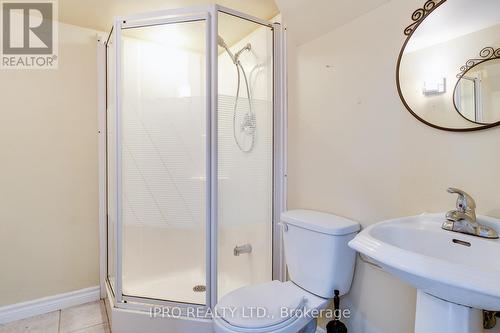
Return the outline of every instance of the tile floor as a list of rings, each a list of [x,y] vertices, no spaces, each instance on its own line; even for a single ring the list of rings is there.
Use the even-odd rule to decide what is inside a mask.
[[[17,321],[2,325],[0,325],[0,333],[92,333],[110,333],[109,324],[105,305],[103,301],[97,301],[70,308]]]

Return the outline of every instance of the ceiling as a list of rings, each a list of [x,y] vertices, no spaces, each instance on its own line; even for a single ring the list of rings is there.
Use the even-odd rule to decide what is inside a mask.
[[[59,0],[59,21],[70,24],[102,31],[108,31],[110,30],[114,16],[124,16],[132,14],[163,9],[177,8],[200,5],[213,4],[215,0]],[[218,4],[264,19],[271,19],[279,13],[279,9],[276,5],[274,0],[217,0]]]
[[[316,38],[334,29],[339,27],[368,12],[390,1],[391,0],[275,0],[281,12],[283,20],[286,22],[288,30],[293,33],[294,42],[299,45]]]
[[[283,19],[286,23],[288,30],[293,33],[294,43],[303,44],[347,23],[360,16],[390,1],[390,0],[262,0],[59,0],[59,18],[61,22],[103,31],[109,31],[114,17],[156,10],[210,4],[216,2],[221,5],[241,11],[260,18],[269,20],[281,12]],[[249,32],[245,31],[239,32],[236,26],[233,34],[241,37]]]

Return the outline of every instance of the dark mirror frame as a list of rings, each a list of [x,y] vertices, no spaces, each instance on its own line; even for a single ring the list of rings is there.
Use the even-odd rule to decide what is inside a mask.
[[[449,128],[436,125],[422,118],[413,111],[404,98],[401,87],[400,74],[401,61],[406,47],[414,33],[418,28],[431,13],[442,5],[448,1],[446,0],[427,0],[423,6],[423,7],[414,11],[411,17],[413,23],[408,26],[404,29],[404,35],[407,37],[402,47],[397,61],[396,72],[396,80],[398,93],[402,102],[408,111],[418,120],[429,126],[440,130],[456,132],[469,132],[487,129],[498,126],[500,125],[500,121],[489,124],[484,124],[474,123],[473,121],[466,119],[471,122],[471,125],[483,125],[481,126],[466,128]],[[485,60],[471,59],[467,62],[466,66],[471,61],[477,60],[483,62]],[[457,111],[455,104],[455,99],[453,93],[453,106]],[[465,73],[473,67],[465,69]],[[464,66],[459,70],[463,71]],[[458,74],[463,75],[464,73]]]

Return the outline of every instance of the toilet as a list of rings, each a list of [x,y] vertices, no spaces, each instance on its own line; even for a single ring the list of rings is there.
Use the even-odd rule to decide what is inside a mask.
[[[290,282],[273,281],[241,288],[229,293],[223,297],[215,307],[213,324],[215,333],[261,333],[272,332],[277,333],[316,332],[316,323],[312,311],[325,309],[330,299],[334,297],[334,291],[339,290],[341,296],[349,292],[354,274],[355,258],[355,251],[349,248],[348,244],[360,229],[360,224],[351,220],[330,214],[307,210],[291,210],[281,214],[285,256]]]

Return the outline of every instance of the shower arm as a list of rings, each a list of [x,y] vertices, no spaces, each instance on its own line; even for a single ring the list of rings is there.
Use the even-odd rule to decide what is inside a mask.
[[[219,46],[223,47],[228,54],[235,65],[237,65],[237,59],[234,54],[233,54],[224,40],[221,36],[218,36],[217,40]]]

